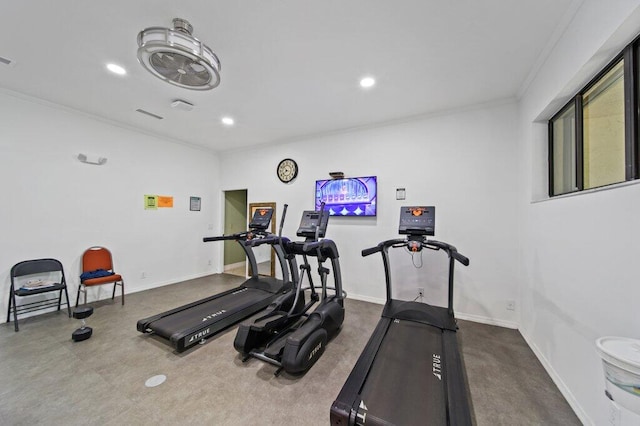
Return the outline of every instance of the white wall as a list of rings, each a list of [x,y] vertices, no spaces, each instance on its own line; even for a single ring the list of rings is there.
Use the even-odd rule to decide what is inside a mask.
[[[22,260],[50,257],[59,259],[64,265],[69,287],[70,297],[74,303],[79,279],[81,254],[91,245],[103,245],[111,249],[117,271],[123,275],[128,293],[212,273],[215,267],[207,264],[219,256],[219,245],[202,243],[202,237],[219,233],[220,229],[214,218],[219,216],[218,159],[213,154],[112,125],[73,111],[62,109],[0,91],[0,114],[2,125],[0,136],[0,177],[3,199],[0,216],[3,232],[0,241],[0,312],[6,312],[10,282],[9,273],[12,265]],[[145,212],[142,204],[144,193],[174,196],[174,207]],[[76,158],[78,153],[93,154],[109,158],[104,166],[94,166],[80,163]],[[202,197],[202,211],[189,212],[189,195]],[[101,286],[100,293],[92,288],[89,297],[111,297],[110,286]],[[147,279],[140,279],[144,270]]]
[[[560,40],[522,98],[521,107],[520,149],[522,189],[519,202],[521,211],[521,261],[518,281],[522,284],[521,331],[585,424],[609,424],[609,403],[604,394],[604,378],[600,361],[595,351],[595,341],[599,336],[616,335],[640,338],[640,292],[636,262],[640,253],[640,224],[640,185],[628,185],[607,190],[544,201],[547,197],[547,145],[546,120],[574,95],[605,64],[640,32],[640,12],[637,1],[584,1]],[[640,419],[623,412],[624,424],[638,424]]]
[[[379,257],[361,258],[360,250],[397,235],[399,206],[413,204],[437,205],[436,238],[454,244],[472,260],[469,268],[457,267],[455,308],[459,317],[519,328],[585,424],[608,424],[609,404],[603,393],[604,379],[593,341],[603,335],[620,335],[640,338],[639,289],[635,261],[640,251],[640,184],[545,201],[546,197],[546,120],[640,31],[638,0],[578,1],[569,25],[517,104],[512,102],[482,106],[408,122],[215,155],[101,122],[86,116],[0,93],[0,177],[6,197],[0,211],[4,231],[0,244],[0,294],[8,294],[10,265],[24,259],[52,256],[64,261],[74,299],[81,252],[92,243],[110,246],[130,292],[222,270],[222,244],[202,244],[201,236],[221,234],[223,190],[248,189],[248,202],[278,202],[278,218],[285,202],[290,206],[284,235],[294,236],[302,210],[313,208],[314,180],[328,177],[329,171],[343,171],[349,176],[377,174],[379,181],[379,214],[377,218],[332,218],[327,237],[336,240],[340,251],[345,288],[351,297],[380,302],[384,299],[383,269]],[[286,156],[295,159],[301,168],[297,180],[287,186],[277,181],[276,164]],[[174,195],[175,209],[143,211],[142,194]],[[74,159],[79,151],[109,157],[105,167],[86,166]],[[189,195],[202,196],[202,213],[188,212]],[[407,200],[395,201],[396,187],[407,188]],[[506,310],[507,302],[516,300],[516,312]],[[407,257],[397,256],[400,266],[408,266]],[[0,309],[6,309],[6,296],[0,299]],[[143,269],[149,278],[139,279]],[[433,267],[440,277],[443,268]]]
[[[376,218],[333,217],[330,221],[327,237],[336,241],[339,249],[345,289],[351,297],[381,302],[385,296],[383,268],[379,255],[363,259],[360,253],[363,248],[372,246],[383,240],[398,237],[399,207],[412,204],[436,206],[436,238],[451,243],[471,259],[471,267],[457,267],[455,308],[459,316],[515,327],[517,319],[514,312],[505,310],[507,301],[518,299],[516,275],[517,253],[517,207],[516,105],[510,101],[426,118],[422,120],[325,136],[281,145],[221,154],[221,190],[248,188],[248,202],[277,201],[279,218],[284,203],[290,204],[284,234],[293,238],[303,210],[313,208],[315,180],[327,178],[330,171],[341,171],[350,177],[378,175],[378,214]],[[297,179],[287,186],[276,178],[276,165],[286,156],[296,160],[300,169]],[[396,187],[406,187],[407,199],[402,202],[395,199]]]

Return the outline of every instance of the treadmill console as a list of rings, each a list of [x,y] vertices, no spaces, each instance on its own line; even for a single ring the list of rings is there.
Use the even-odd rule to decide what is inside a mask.
[[[403,206],[401,208],[399,230],[399,234],[434,236],[435,228],[435,206]]]
[[[309,238],[315,238],[316,234],[316,229],[319,225],[318,239],[325,236],[327,226],[330,215],[328,211],[323,212],[320,219],[321,213],[320,211],[303,211],[302,217],[299,228],[296,233],[297,236]]]
[[[270,207],[261,207],[256,210],[250,223],[248,227],[252,230],[267,230],[271,220],[273,213],[273,209]]]

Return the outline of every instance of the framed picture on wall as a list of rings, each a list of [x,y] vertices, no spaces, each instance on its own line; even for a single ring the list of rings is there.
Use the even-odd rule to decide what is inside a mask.
[[[200,211],[201,209],[201,197],[190,196],[190,211]]]
[[[275,252],[270,244],[265,244],[253,250],[258,262],[258,275],[275,277],[275,262],[276,264]],[[247,219],[250,222],[256,210],[263,208],[269,208],[273,210],[271,222],[271,233],[276,234],[276,202],[262,202],[260,203],[249,203],[249,215]]]

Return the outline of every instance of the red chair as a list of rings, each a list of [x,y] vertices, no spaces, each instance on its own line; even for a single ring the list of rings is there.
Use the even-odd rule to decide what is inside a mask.
[[[87,287],[112,283],[114,284],[112,296],[112,300],[115,298],[116,286],[121,286],[122,302],[124,306],[124,282],[121,275],[115,273],[113,269],[113,263],[111,254],[109,250],[103,247],[96,246],[90,248],[85,251],[82,257],[82,269],[83,273],[80,278],[81,283],[78,289],[76,304],[77,308],[81,292],[84,292],[84,304],[87,304]]]

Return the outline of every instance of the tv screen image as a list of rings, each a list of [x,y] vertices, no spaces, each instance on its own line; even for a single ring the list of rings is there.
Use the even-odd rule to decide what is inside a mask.
[[[337,216],[376,216],[377,204],[377,176],[320,180],[316,180],[315,197],[315,207],[318,211],[323,201],[325,204],[325,210],[328,210],[330,215]]]

